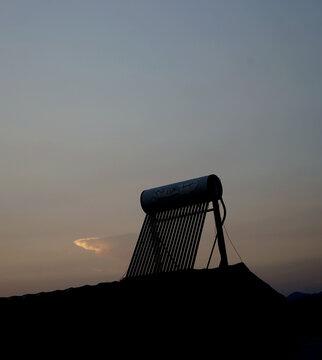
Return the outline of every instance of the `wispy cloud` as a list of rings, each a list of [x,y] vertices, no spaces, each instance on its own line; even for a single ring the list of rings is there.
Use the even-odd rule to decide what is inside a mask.
[[[113,266],[117,267],[122,266],[126,266],[130,260],[133,252],[137,237],[137,234],[133,233],[125,233],[116,235],[104,237],[87,237],[79,238],[73,241],[75,245],[82,248],[82,249],[91,251],[95,253],[95,255],[101,258],[103,257],[108,259],[108,263],[110,267]]]
[[[89,237],[85,238],[81,238],[74,240],[74,244],[86,250],[94,251],[97,255],[108,251],[109,249],[109,245],[107,241],[98,237]]]

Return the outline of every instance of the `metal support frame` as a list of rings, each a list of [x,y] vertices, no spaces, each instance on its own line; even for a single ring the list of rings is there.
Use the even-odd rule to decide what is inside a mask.
[[[221,258],[220,265],[220,267],[223,267],[228,266],[228,262],[223,232],[222,221],[220,214],[219,206],[218,201],[213,201],[213,208],[215,221],[216,229],[217,229],[218,245]]]

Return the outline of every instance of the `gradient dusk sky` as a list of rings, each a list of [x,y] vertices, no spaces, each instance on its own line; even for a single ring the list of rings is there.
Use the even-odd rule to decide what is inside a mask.
[[[322,5],[322,1],[194,0],[77,0],[0,0],[0,165],[0,297],[60,289],[120,279],[126,270],[144,218],[139,199],[141,191],[148,188],[214,173],[222,179],[227,212],[226,228],[243,261],[253,272],[285,295],[297,290],[311,292],[322,291]],[[196,267],[205,267],[213,237],[213,219],[209,218],[202,239]],[[239,260],[227,238],[227,250],[230,264]]]

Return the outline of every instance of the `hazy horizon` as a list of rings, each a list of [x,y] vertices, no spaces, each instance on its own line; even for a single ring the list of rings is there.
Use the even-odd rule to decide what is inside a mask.
[[[222,180],[227,211],[226,227],[233,242],[246,265],[258,276],[285,295],[294,291],[313,292],[322,291],[322,190],[322,120],[322,40],[321,3],[316,1],[227,1],[153,0],[120,1],[86,0],[42,1],[3,0],[0,5],[0,127],[1,200],[0,211],[0,296],[22,295],[121,279],[127,269],[144,217],[139,201],[140,193],[145,189],[214,173]],[[206,267],[213,236],[212,218],[207,223],[200,247],[196,267]],[[229,263],[240,261],[226,237]]]

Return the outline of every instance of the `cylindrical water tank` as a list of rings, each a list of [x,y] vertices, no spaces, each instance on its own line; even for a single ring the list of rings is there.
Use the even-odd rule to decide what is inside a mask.
[[[220,179],[215,175],[211,174],[211,175],[201,177],[172,184],[145,190],[141,194],[141,206],[145,213],[151,213],[168,209],[184,206],[206,201],[211,201],[221,199],[223,191]]]

